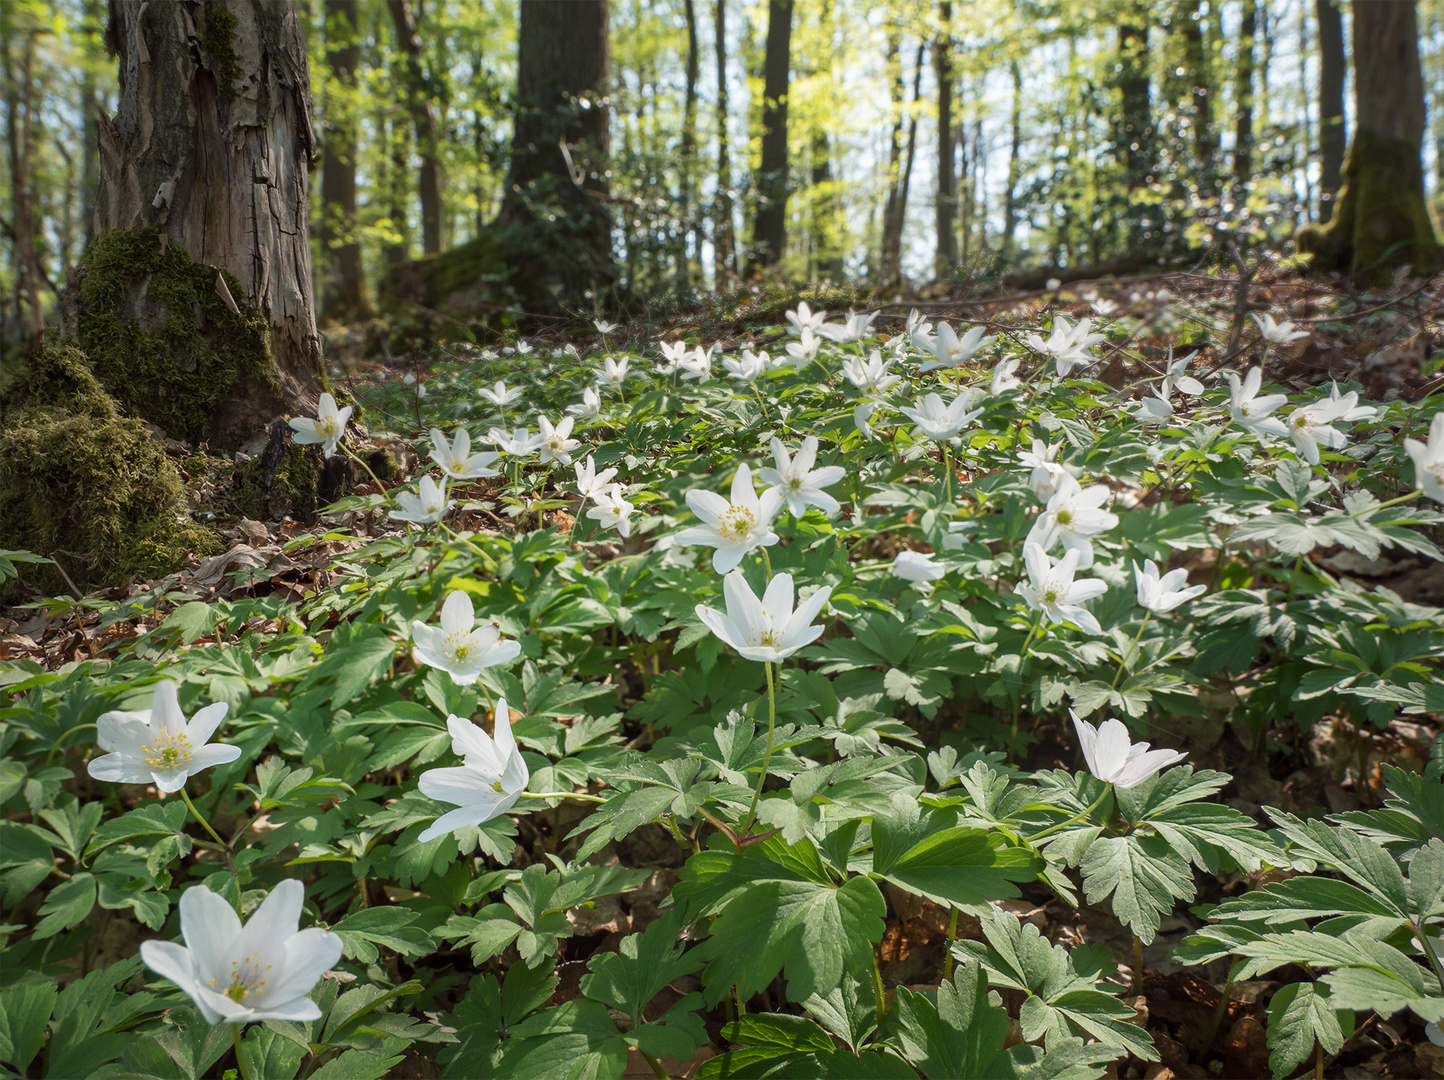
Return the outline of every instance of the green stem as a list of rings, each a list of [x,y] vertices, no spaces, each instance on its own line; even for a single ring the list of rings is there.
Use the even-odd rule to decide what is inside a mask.
[[[541,793],[523,792],[519,798],[545,799],[549,798],[568,799],[603,804],[607,799],[603,797],[570,792],[545,792]]]
[[[1138,645],[1142,635],[1152,615],[1152,611],[1148,610],[1137,632],[1128,648],[1120,657],[1119,667],[1110,686],[1110,690],[1116,687],[1124,672],[1128,657]]]
[[[1057,823],[1028,838],[1030,844],[1042,838],[1057,832],[1086,817],[1090,817],[1093,812],[1101,806],[1111,792],[1111,785],[1105,785],[1104,791],[1094,803],[1084,810],[1063,821]]]
[[[185,804],[196,819],[217,843],[225,847],[225,842],[195,806],[183,786],[179,792]]]
[[[360,457],[342,443],[337,443],[338,447],[352,460],[362,467],[371,479],[378,493],[384,493],[385,489],[382,483],[369,466],[365,460]]]
[[[639,1050],[642,1056],[658,1078],[661,1080],[670,1080],[669,1076],[662,1066],[657,1058],[645,1052]]]
[[[770,557],[765,546],[759,548],[762,555],[764,563],[764,567],[767,577],[768,582],[770,583],[773,575],[770,563]]]
[[[1383,502],[1373,506],[1366,507],[1354,512],[1351,516],[1356,517],[1413,500],[1423,493],[1422,488],[1418,488],[1394,499]]]
[[[958,910],[955,906],[950,905],[950,917],[945,946],[944,969],[944,981],[951,981],[953,976],[954,960],[951,949],[957,934]]]
[[[1444,969],[1434,949],[1425,932],[1424,922],[1421,920],[1414,923],[1414,930],[1423,951],[1438,981],[1442,991],[1444,991]]]
[[[871,971],[876,1011],[876,1018],[879,1029],[885,1022],[887,1012],[883,986],[877,952],[875,948],[870,950],[871,958]]]
[[[952,480],[950,445],[950,440],[942,440],[944,471],[944,503],[951,503],[951,478]]]
[[[241,1034],[241,1024],[232,1023],[234,1051],[241,1080],[253,1080],[251,1072],[247,1066],[242,1047]]]
[[[1009,748],[1010,762],[1016,760],[1020,713],[1023,688],[1023,670],[1030,646],[1041,627],[1043,617],[1041,612],[1031,626],[1028,634],[1020,650],[1018,670],[1019,674],[1018,697],[1014,704],[1012,715],[1010,747]]]
[[[737,831],[741,837],[746,837],[755,818],[755,813],[767,776],[773,751],[775,724],[775,695],[771,662],[764,661],[764,665],[768,694],[768,737],[761,772],[743,826]]]
[[[1136,995],[1140,991],[1143,973],[1142,941],[1136,933],[1132,935],[1133,945],[1133,972],[1130,993]]]

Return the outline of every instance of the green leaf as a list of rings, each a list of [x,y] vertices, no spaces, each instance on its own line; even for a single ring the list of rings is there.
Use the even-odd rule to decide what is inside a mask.
[[[44,916],[33,934],[33,940],[42,940],[77,925],[87,917],[95,904],[97,896],[97,881],[91,874],[81,872],[48,892],[39,913]]]
[[[344,946],[344,955],[368,963],[375,961],[379,955],[377,944],[408,958],[424,955],[433,950],[435,944],[431,936],[422,929],[410,925],[419,917],[419,912],[396,906],[367,908],[353,913],[332,926],[331,931],[341,936]]]
[[[1189,864],[1160,837],[1131,835],[1118,837],[1100,837],[1090,845],[1081,863],[1085,896],[1091,905],[1111,896],[1114,915],[1146,944],[1153,940],[1163,914],[1172,911],[1177,901],[1193,899],[1195,889]]]
[[[900,986],[897,991],[892,1021],[905,1057],[927,1077],[965,1077],[975,1080],[1012,1077],[1014,1073],[1002,1054],[1009,1024],[1007,1014],[989,1003],[986,976],[977,962],[966,960],[955,969],[953,983],[943,982],[936,991],[916,992]]]
[[[87,860],[106,847],[124,841],[147,836],[167,836],[182,832],[188,811],[183,802],[176,800],[167,803],[154,803],[138,808],[102,824],[97,828],[86,852]]]
[[[1034,881],[1046,865],[1044,860],[1026,849],[1011,845],[1001,833],[966,827],[945,828],[922,837],[899,852],[902,825],[899,819],[877,815],[873,816],[874,872],[897,886],[942,904],[980,911],[989,907],[988,900],[1019,897],[1020,892],[1014,883]],[[910,826],[905,834],[907,840],[916,834]]]
[[[328,699],[333,706],[345,706],[358,696],[371,682],[389,670],[398,646],[378,628],[366,628],[344,643],[335,647],[312,671],[303,685],[303,689],[328,678],[335,682]]]
[[[390,1057],[349,1048],[338,1057],[328,1061],[310,1075],[311,1080],[379,1080],[404,1059],[402,1053]]]
[[[1275,1080],[1282,1080],[1313,1055],[1316,1042],[1329,1055],[1337,1054],[1353,1029],[1353,1012],[1333,1009],[1328,989],[1315,983],[1295,983],[1284,986],[1276,992],[1270,1002],[1268,1013],[1267,1043],[1271,1051],[1269,1061]]]
[[[8,1063],[23,1075],[43,1043],[45,1031],[59,992],[57,984],[49,979],[27,978],[9,987],[0,990],[0,1060]]]
[[[695,951],[684,955],[680,948],[681,913],[674,909],[655,921],[643,933],[630,935],[622,940],[616,953],[599,953],[588,963],[589,973],[581,978],[580,989],[585,996],[624,1013],[639,1023],[645,1006],[671,982],[700,968],[705,961]]]

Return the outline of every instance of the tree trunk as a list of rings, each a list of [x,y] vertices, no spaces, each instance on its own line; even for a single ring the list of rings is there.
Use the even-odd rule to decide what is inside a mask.
[[[941,0],[939,11],[942,32],[934,47],[934,62],[938,94],[937,117],[937,195],[935,219],[936,243],[934,275],[940,282],[955,271],[958,259],[955,229],[958,195],[954,167],[954,133],[952,111],[952,74],[951,6],[950,0]]]
[[[812,143],[812,184],[815,191],[814,217],[815,223],[815,246],[818,253],[816,269],[818,276],[840,284],[844,274],[843,251],[840,242],[845,236],[846,227],[840,198],[834,180],[831,157],[831,147],[826,130],[819,126],[814,132]]]
[[[611,242],[611,220],[606,208],[607,189],[609,45],[607,0],[525,0],[519,6],[517,105],[510,172],[498,223],[512,273],[512,284],[528,311],[551,313],[569,306],[593,308],[596,296],[611,290],[617,277]]]
[[[1190,112],[1190,122],[1193,146],[1193,169],[1200,196],[1210,201],[1217,193],[1217,178],[1214,159],[1218,146],[1212,118],[1212,84],[1210,59],[1206,31],[1206,17],[1201,0],[1185,0],[1178,12],[1177,18],[1181,24]]]
[[[418,186],[422,217],[423,249],[426,254],[437,254],[444,248],[444,217],[443,176],[438,154],[438,141],[433,89],[429,84],[422,66],[422,45],[417,26],[406,0],[387,0],[399,48],[405,58],[406,78],[406,101],[415,131],[421,163],[418,176]]]
[[[916,53],[912,94],[913,112],[909,122],[905,152],[899,148],[893,152],[893,178],[885,215],[879,278],[884,287],[895,287],[901,279],[901,248],[910,189],[911,175],[915,157],[918,121],[917,110],[920,94],[925,44],[920,42]],[[895,96],[899,105],[898,120],[894,132],[895,145],[901,128],[903,83],[901,62],[899,58],[895,74]]]
[[[1014,253],[1016,230],[1019,218],[1017,188],[1021,173],[1020,161],[1022,138],[1021,120],[1022,116],[1022,79],[1021,66],[1017,60],[1010,63],[1010,72],[1012,83],[1012,103],[1010,123],[1011,134],[1007,186],[1004,202],[1004,227],[1000,255],[1004,263],[1011,261]]]
[[[764,94],[760,166],[755,185],[757,196],[753,241],[748,257],[748,277],[754,276],[762,270],[779,264],[784,251],[786,239],[786,204],[788,193],[788,158],[787,135],[790,46],[793,0],[770,0],[764,63]]]
[[[901,240],[900,231],[895,233],[895,224],[900,229],[897,207],[901,177],[902,134],[905,124],[905,81],[900,50],[901,46],[899,35],[894,31],[887,35],[886,62],[891,74],[893,123],[890,134],[886,179],[888,187],[883,216],[877,275],[879,282],[885,286],[895,283],[898,272],[898,261]]]
[[[715,47],[717,82],[716,117],[717,141],[717,191],[714,209],[713,239],[716,285],[719,290],[737,276],[736,246],[731,188],[728,124],[729,118],[726,71],[727,59],[725,28],[725,0],[716,0],[714,9]]]
[[[323,144],[321,247],[328,257],[328,265],[323,268],[322,313],[328,320],[345,323],[368,317],[370,313],[361,248],[356,236],[357,220],[355,92],[359,59],[359,0],[325,0],[327,53],[332,79],[342,89],[325,111],[328,127]]]
[[[1418,52],[1416,13],[1413,0],[1355,0],[1353,11],[1356,129],[1333,215],[1327,226],[1304,228],[1297,237],[1300,249],[1313,256],[1312,267],[1322,270],[1348,270],[1360,284],[1383,284],[1395,268],[1408,267],[1415,275],[1426,276],[1440,268],[1441,253],[1425,198],[1421,151],[1425,117],[1422,77]]]
[[[7,136],[12,198],[12,221],[7,229],[12,239],[15,295],[14,306],[18,323],[22,307],[28,312],[20,329],[25,336],[38,337],[44,329],[44,315],[40,295],[40,267],[35,242],[35,226],[30,158],[33,145],[33,110],[32,106],[35,30],[20,34],[18,72],[11,51],[11,41],[8,37],[3,43],[7,92]]]
[[[1346,64],[1342,16],[1335,0],[1316,0],[1320,56],[1319,113],[1320,187],[1319,219],[1329,221],[1333,210],[1334,198],[1339,189],[1347,141],[1343,114],[1345,73]]]
[[[1154,129],[1148,67],[1148,13],[1146,7],[1134,6],[1127,13],[1117,32],[1118,40],[1119,72],[1117,82],[1121,98],[1121,131],[1122,159],[1129,202],[1125,212],[1130,250],[1138,251],[1153,235],[1146,222],[1153,209],[1135,201],[1134,195],[1150,186],[1154,172]]]
[[[679,284],[688,284],[691,278],[691,262],[697,234],[695,225],[692,195],[697,146],[697,119],[699,66],[699,44],[694,0],[683,0],[688,44],[679,188],[681,206],[680,253],[677,270]]]
[[[214,445],[235,447],[277,417],[312,411],[325,383],[313,304],[307,194],[314,143],[306,49],[295,0],[187,0],[165,4],[111,0],[107,39],[119,62],[118,114],[100,123],[100,177],[94,225],[96,239],[81,270],[79,337],[102,381],[121,402],[178,437],[205,437]],[[194,295],[186,290],[199,274],[209,287]]]
[[[1235,137],[1233,158],[1236,199],[1241,202],[1246,196],[1247,186],[1251,178],[1254,98],[1253,86],[1255,37],[1257,30],[1257,0],[1244,0],[1239,37],[1236,88]]]

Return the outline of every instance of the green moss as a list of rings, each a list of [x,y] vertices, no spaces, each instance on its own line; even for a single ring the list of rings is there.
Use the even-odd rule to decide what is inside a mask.
[[[1361,128],[1356,134],[1344,169],[1344,183],[1335,201],[1334,215],[1328,224],[1306,226],[1297,236],[1298,248],[1309,256],[1312,270],[1348,272],[1362,286],[1386,284],[1396,268],[1407,266],[1415,276],[1427,277],[1441,266],[1441,250],[1425,199],[1419,145],[1407,141],[1387,138]]]
[[[223,509],[232,509],[241,516],[257,520],[269,520],[288,513],[304,522],[314,521],[317,513],[317,478],[318,470],[315,453],[307,447],[288,442],[277,458],[273,476],[268,455],[262,454],[237,464],[232,474],[231,494],[223,500]]]
[[[281,391],[271,359],[267,318],[249,305],[235,314],[216,291],[217,268],[194,263],[184,250],[174,245],[162,247],[155,228],[106,233],[91,244],[81,265],[78,341],[103,387],[125,410],[157,424],[172,437],[233,448],[250,433],[226,430],[226,403],[238,396],[274,398],[281,412]],[[234,278],[223,274],[232,297],[243,302],[246,295]]]
[[[465,320],[485,322],[496,314],[496,307],[507,303],[511,296],[505,289],[507,266],[504,254],[492,237],[484,234],[466,243],[389,270],[381,284],[380,304],[387,314],[424,317],[428,313],[416,310],[415,305]]]
[[[36,354],[0,409],[0,547],[23,548],[57,558],[77,587],[85,588],[155,577],[179,568],[188,550],[207,555],[223,547],[215,533],[190,521],[184,488],[172,464],[141,419],[123,416],[86,368],[83,355],[75,347],[53,346]],[[55,568],[40,566],[28,577],[39,587],[54,592],[71,591],[64,577]]]
[[[233,44],[238,22],[237,16],[221,3],[213,2],[204,6],[204,16],[200,36],[201,51],[210,55],[210,66],[217,79],[218,87],[224,95],[234,94],[234,86],[243,76]]]

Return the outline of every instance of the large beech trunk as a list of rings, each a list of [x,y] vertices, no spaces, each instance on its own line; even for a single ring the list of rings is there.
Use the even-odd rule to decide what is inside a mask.
[[[1424,193],[1421,147],[1425,122],[1425,107],[1418,47],[1416,13],[1414,0],[1357,0],[1353,5],[1356,129],[1344,171],[1344,183],[1335,200],[1333,217],[1325,227],[1307,226],[1298,236],[1300,249],[1312,255],[1315,270],[1347,270],[1361,284],[1378,284],[1386,281],[1395,268],[1408,267],[1414,275],[1428,275],[1440,267],[1441,253]]]
[[[313,410],[324,381],[314,308],[307,196],[313,146],[307,54],[296,0],[111,0],[107,41],[119,60],[118,114],[100,121],[100,178],[93,229],[95,238],[117,230],[157,230],[159,245],[182,248],[194,262],[225,270],[239,286],[236,304],[261,310],[269,323],[272,377],[237,379],[217,411],[225,413],[213,426],[231,443],[280,415]],[[155,310],[160,301],[147,298],[148,275],[132,286],[128,317],[140,321],[189,315]]]

